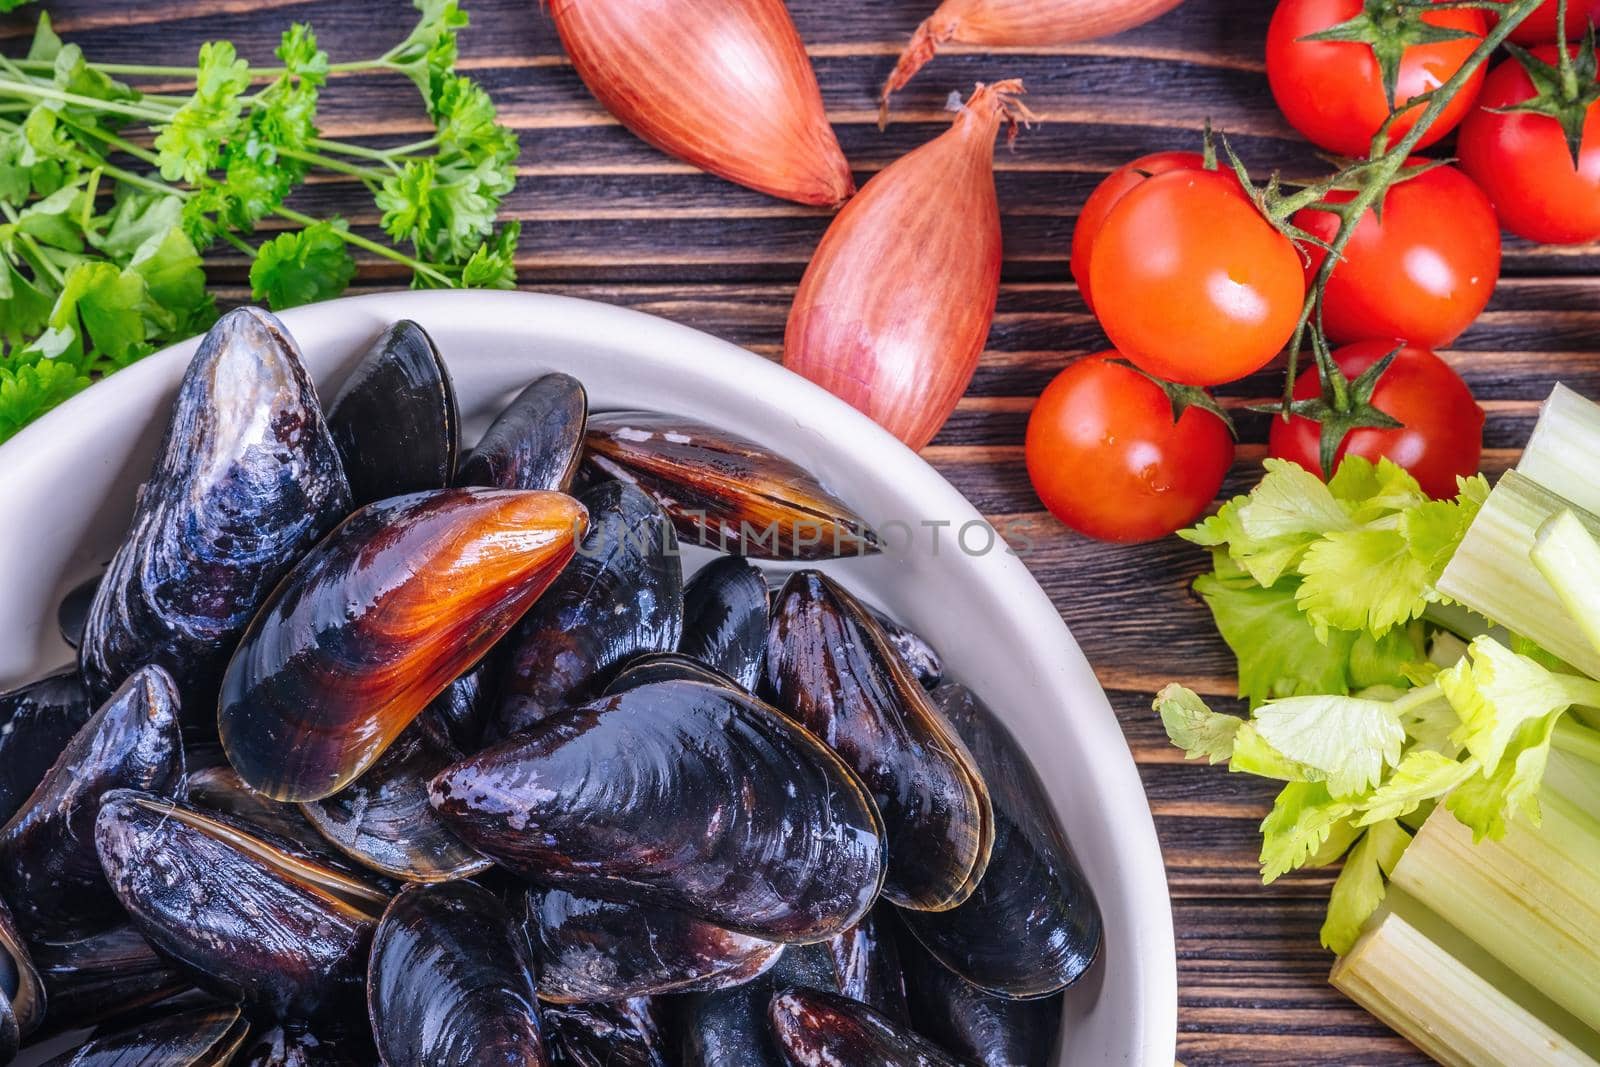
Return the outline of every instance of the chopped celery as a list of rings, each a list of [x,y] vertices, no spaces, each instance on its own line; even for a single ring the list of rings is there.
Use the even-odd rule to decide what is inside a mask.
[[[1600,407],[1564,385],[1557,385],[1544,406],[1540,417],[1517,468],[1522,475],[1581,509],[1600,515],[1600,480],[1595,477],[1600,468]]]
[[[1600,580],[1600,544],[1571,510],[1564,510],[1544,523],[1539,529],[1530,555],[1534,564],[1557,595],[1563,606],[1593,648],[1600,650]]]
[[[1540,527],[1553,516],[1567,509],[1592,533],[1600,532],[1600,519],[1585,511],[1571,509],[1571,501],[1555,495],[1519,472],[1507,472],[1489,495],[1438,582],[1440,593],[1527,638],[1591,677],[1600,677],[1600,652],[1584,637],[1570,613],[1530,558]]]

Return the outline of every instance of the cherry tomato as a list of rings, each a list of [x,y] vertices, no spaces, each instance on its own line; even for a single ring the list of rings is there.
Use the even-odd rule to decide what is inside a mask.
[[[1175,170],[1198,170],[1204,168],[1204,158],[1200,153],[1169,151],[1143,156],[1113,171],[1090,195],[1080,212],[1073,232],[1071,258],[1071,273],[1086,303],[1093,312],[1089,268],[1094,244],[1107,216],[1115,205],[1131,190],[1150,177]]]
[[[1487,79],[1476,108],[1462,124],[1457,144],[1462,168],[1487,192],[1505,229],[1533,241],[1551,244],[1585,243],[1600,238],[1600,103],[1591,104],[1586,111],[1579,167],[1575,167],[1560,124],[1550,116],[1525,113],[1496,113],[1490,110],[1520,104],[1536,95],[1533,83],[1519,61],[1511,58],[1497,66]],[[1535,49],[1534,56],[1552,65],[1558,60],[1556,46]]]
[[[1146,372],[1170,381],[1205,386],[1236,380],[1262,367],[1281,350],[1293,332],[1306,293],[1301,260],[1292,243],[1265,220],[1231,175],[1201,170],[1181,170],[1152,177],[1128,192],[1107,216],[1094,243],[1090,274],[1099,320],[1115,347]]]
[[[1337,451],[1338,460],[1351,453],[1372,460],[1387,458],[1409,471],[1429,495],[1441,499],[1457,493],[1456,477],[1479,472],[1485,415],[1458,374],[1429,349],[1405,347],[1378,380],[1371,398],[1373,406],[1405,424],[1399,429],[1359,428],[1348,433]],[[1269,455],[1292,461],[1324,477],[1320,463],[1320,424],[1295,416],[1288,423],[1274,417],[1269,434]],[[1352,381],[1395,348],[1391,341],[1363,341],[1336,350],[1332,357],[1343,374]],[[1317,396],[1320,387],[1315,367],[1298,376],[1293,394],[1298,400]]]
[[[1159,538],[1193,522],[1216,496],[1235,454],[1232,436],[1217,415],[1191,405],[1174,423],[1171,402],[1162,387],[1136,371],[1112,362],[1117,352],[1105,352],[1079,360],[1060,373],[1043,392],[1030,418],[1026,440],[1026,460],[1031,481],[1045,506],[1066,525],[1091,537],[1107,541],[1136,542]]]
[[[1285,117],[1301,134],[1320,147],[1347,156],[1366,157],[1372,140],[1390,112],[1378,63],[1371,46],[1365,43],[1306,41],[1302,38],[1344,23],[1368,10],[1382,11],[1392,6],[1392,0],[1280,0],[1269,27],[1267,42],[1267,71],[1272,94]],[[1433,25],[1466,31],[1475,37],[1407,47],[1402,56],[1394,99],[1400,104],[1440,86],[1462,68],[1487,31],[1487,19],[1480,9],[1453,9],[1427,13],[1422,20]],[[1418,147],[1426,147],[1442,138],[1466,115],[1484,75],[1480,69],[1427,131]],[[1391,129],[1391,144],[1406,135],[1422,112],[1421,105],[1409,108]]]
[[[1547,0],[1510,34],[1509,40],[1524,45],[1555,44],[1558,40],[1557,28],[1559,0]],[[1564,39],[1569,43],[1576,43],[1581,40],[1590,21],[1600,24],[1600,0],[1568,0]]]
[[[1374,338],[1402,340],[1425,347],[1441,347],[1456,339],[1483,311],[1498,280],[1501,260],[1501,240],[1495,212],[1485,193],[1465,175],[1451,166],[1440,166],[1393,186],[1384,197],[1381,220],[1371,211],[1361,219],[1330,279],[1322,311],[1327,335],[1336,343]],[[1331,242],[1340,224],[1337,215],[1308,209],[1296,214],[1294,223],[1322,240]],[[1308,279],[1320,269],[1326,253],[1309,246]],[[1349,200],[1355,194],[1335,191],[1327,199],[1336,202]],[[1427,161],[1413,158],[1407,165],[1421,165]]]

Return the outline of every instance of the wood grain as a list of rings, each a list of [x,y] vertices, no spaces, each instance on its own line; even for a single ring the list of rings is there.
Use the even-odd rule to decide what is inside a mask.
[[[1008,536],[1029,541],[1028,563],[1069,622],[1107,688],[1142,772],[1167,859],[1178,938],[1181,1008],[1178,1055],[1190,1067],[1253,1064],[1413,1064],[1427,1061],[1325,984],[1331,959],[1316,943],[1330,875],[1314,871],[1262,888],[1256,873],[1257,825],[1274,791],[1262,782],[1182,762],[1148,709],[1151,691],[1178,676],[1228,705],[1233,664],[1187,585],[1204,564],[1200,553],[1174,540],[1131,549],[1094,544],[1067,532],[1039,509],[1019,461],[1031,398],[1070,360],[1105,344],[1065,270],[1072,226],[1084,198],[1108,170],[1143,152],[1198,144],[1198,127],[1209,116],[1258,174],[1312,175],[1322,165],[1276,114],[1262,72],[1262,41],[1272,5],[1264,0],[1192,0],[1151,25],[1106,41],[993,54],[951,47],[897,97],[893,124],[882,134],[875,127],[875,91],[933,0],[789,0],[858,181],[943,129],[947,94],[996,77],[1023,77],[1044,121],[996,159],[1007,254],[998,317],[971,391],[926,456]],[[468,0],[475,26],[463,40],[463,61],[491,90],[524,143],[519,185],[506,206],[525,225],[518,265],[524,285],[624,305],[686,323],[777,359],[792,291],[829,214],[771,200],[695,172],[641,144],[594,105],[561,54],[536,0]],[[1509,239],[1503,280],[1485,317],[1446,353],[1487,407],[1487,469],[1510,466],[1554,380],[1600,396],[1600,246],[1548,249]],[[61,0],[47,3],[58,29],[103,61],[179,63],[209,37],[230,37],[250,59],[266,62],[287,20],[311,20],[336,60],[376,55],[392,45],[412,19],[405,0]],[[326,95],[327,133],[382,144],[410,138],[425,127],[414,89],[397,76],[336,76]],[[363,230],[376,224],[371,203],[349,182],[331,179],[304,191],[299,207],[346,214]],[[1246,444],[1226,492],[1247,488],[1262,451],[1263,418],[1241,417]],[[1271,370],[1222,391],[1231,407],[1274,394],[1282,380]],[[0,20],[0,47],[14,55],[32,26],[32,8]],[[360,285],[379,288],[404,279],[369,263]],[[220,257],[216,278],[238,284],[244,264]]]

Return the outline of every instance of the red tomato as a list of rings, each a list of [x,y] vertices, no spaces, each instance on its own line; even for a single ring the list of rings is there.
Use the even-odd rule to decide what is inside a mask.
[[[1205,386],[1236,380],[1262,367],[1280,351],[1293,333],[1306,293],[1300,258],[1292,243],[1263,218],[1253,203],[1241,195],[1235,176],[1201,170],[1183,170],[1151,177],[1126,194],[1107,216],[1094,245],[1090,274],[1099,319],[1114,346],[1145,371],[1169,381]]]
[[[1524,113],[1498,114],[1488,109],[1516,105],[1536,95],[1532,81],[1517,59],[1509,59],[1497,66],[1487,79],[1476,108],[1461,126],[1457,151],[1464,170],[1476,180],[1493,202],[1502,225],[1511,232],[1537,242],[1553,244],[1585,243],[1600,238],[1600,103],[1591,104],[1586,112],[1579,167],[1575,167],[1560,124],[1553,117]],[[1558,60],[1557,48],[1551,46],[1534,50],[1537,57],[1553,65]]]
[[[1548,0],[1512,32],[1509,40],[1525,45],[1555,44],[1558,40],[1557,28],[1559,0]],[[1576,43],[1581,40],[1591,20],[1600,25],[1600,0],[1568,0],[1565,36],[1568,43]]]
[[[1387,458],[1409,471],[1429,495],[1439,499],[1456,495],[1456,477],[1479,472],[1485,416],[1464,381],[1442,360],[1428,349],[1405,347],[1379,379],[1371,398],[1373,406],[1405,424],[1399,429],[1359,428],[1348,433],[1337,451],[1338,460],[1351,453],[1372,460]],[[1269,436],[1269,455],[1292,461],[1325,477],[1320,467],[1320,424],[1295,416],[1288,423],[1274,417]],[[1335,350],[1332,357],[1343,374],[1352,381],[1395,348],[1390,341],[1364,341]],[[1298,376],[1293,394],[1298,400],[1315,397],[1320,387],[1315,367]]]
[[[1219,418],[1205,410],[1189,406],[1175,423],[1169,398],[1160,386],[1132,369],[1111,362],[1119,353],[1106,352],[1079,360],[1060,373],[1043,392],[1030,418],[1026,440],[1026,459],[1030,478],[1041,500],[1058,519],[1079,532],[1105,541],[1136,542],[1159,538],[1191,523],[1216,496],[1235,454],[1232,436]]]
[[[1175,170],[1198,170],[1204,168],[1204,158],[1200,153],[1172,151],[1143,156],[1115,170],[1095,188],[1081,210],[1073,232],[1071,258],[1071,273],[1086,304],[1093,310],[1089,268],[1094,244],[1107,216],[1115,205],[1131,190],[1150,177]]]
[[[1267,42],[1267,72],[1273,96],[1286,118],[1301,134],[1320,147],[1346,156],[1366,157],[1373,138],[1390,113],[1378,64],[1371,47],[1363,42],[1305,42],[1302,38],[1344,23],[1364,12],[1364,0],[1280,0],[1269,27]],[[1466,38],[1410,47],[1402,55],[1395,97],[1398,105],[1440,86],[1462,67],[1481,41]],[[1426,147],[1442,138],[1466,115],[1483,77],[1481,68],[1427,131],[1418,147]],[[1487,19],[1479,9],[1454,9],[1428,13],[1423,19],[1430,24],[1469,32],[1480,39],[1487,31]],[[1423,107],[1413,106],[1392,127],[1391,144],[1411,130]]]
[[[1441,347],[1456,339],[1485,308],[1498,279],[1501,260],[1501,240],[1495,212],[1485,193],[1455,167],[1441,166],[1393,186],[1385,196],[1381,220],[1371,211],[1360,221],[1330,279],[1323,307],[1325,332],[1335,343],[1373,338],[1402,340],[1425,347]],[[1340,223],[1337,215],[1308,209],[1294,215],[1295,224],[1325,241],[1332,241]],[[1326,254],[1311,246],[1307,278],[1314,277]],[[1338,203],[1353,198],[1353,193],[1335,191],[1327,198]]]

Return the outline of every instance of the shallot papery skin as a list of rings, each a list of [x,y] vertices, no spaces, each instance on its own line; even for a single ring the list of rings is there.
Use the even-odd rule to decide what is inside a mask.
[[[550,7],[563,46],[583,82],[613,116],[645,141],[703,170],[771,195],[812,205],[837,206],[856,191],[849,167],[826,115],[819,86],[802,42],[782,0],[553,0]]]
[[[1024,91],[1019,80],[978,86],[948,131],[885,168],[844,208],[825,234],[801,282],[787,323],[784,364],[857,407],[914,449],[921,449],[943,425],[970,381],[990,329],[998,296],[1002,259],[1000,216],[993,174],[994,143],[1001,123],[1032,117],[1015,98]]]
[[[887,121],[890,96],[901,88],[947,43],[1010,47],[1049,46],[1105,37],[1147,22],[1177,6],[1182,0],[946,0],[918,27],[881,92],[880,124]]]

